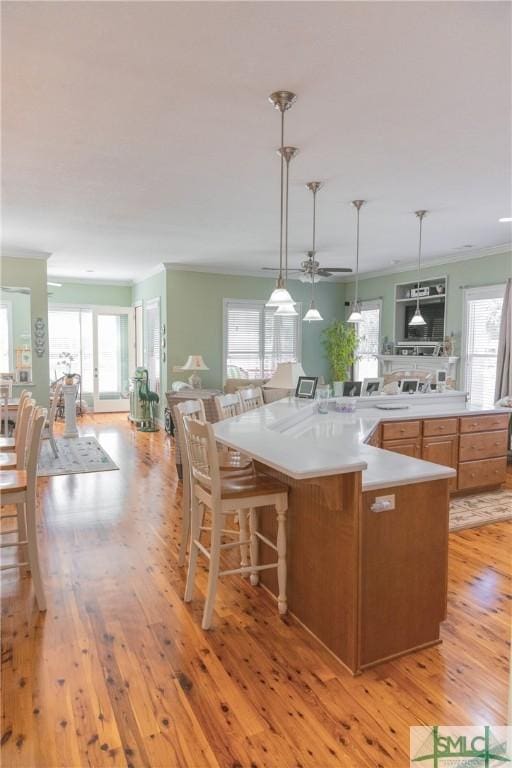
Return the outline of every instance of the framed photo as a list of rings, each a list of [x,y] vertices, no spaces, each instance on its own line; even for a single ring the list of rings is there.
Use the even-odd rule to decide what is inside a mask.
[[[318,377],[313,377],[299,376],[295,394],[296,398],[314,399],[318,380]]]
[[[25,368],[17,370],[17,382],[21,384],[30,383],[31,381],[31,368]]]
[[[376,378],[364,378],[361,391],[362,396],[368,396],[375,395],[381,392],[385,380],[381,377]]]
[[[16,369],[31,368],[32,366],[32,353],[30,349],[20,348],[16,348]]]
[[[361,395],[362,382],[358,381],[344,381],[343,384],[343,396],[351,396],[356,397]]]
[[[419,386],[419,379],[402,379],[400,383],[400,392],[404,394],[413,394],[418,392]]]
[[[447,374],[446,370],[442,369],[436,371],[436,383],[445,384],[447,379]]]

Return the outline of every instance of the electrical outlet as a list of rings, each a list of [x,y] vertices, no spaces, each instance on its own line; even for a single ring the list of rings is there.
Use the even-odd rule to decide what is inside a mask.
[[[372,512],[379,512],[390,511],[395,509],[395,494],[376,496],[371,508]]]

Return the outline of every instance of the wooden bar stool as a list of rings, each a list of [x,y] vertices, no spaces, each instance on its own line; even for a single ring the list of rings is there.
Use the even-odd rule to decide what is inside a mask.
[[[17,417],[17,433],[14,452],[0,452],[0,470],[26,469],[26,453],[27,439],[30,435],[31,423],[35,407],[35,401],[29,398],[25,398],[20,406]]]
[[[174,417],[182,461],[183,475],[182,520],[182,529],[178,561],[178,565],[183,566],[185,562],[190,532],[191,488],[190,466],[184,430],[184,417],[205,421],[205,411],[203,401],[198,399],[185,401],[176,405],[174,409]],[[253,472],[252,461],[246,458],[242,460],[239,454],[232,453],[222,447],[219,451],[220,458],[219,463],[222,473]],[[243,517],[242,526],[247,518]]]
[[[40,569],[37,540],[36,517],[37,464],[42,430],[47,414],[46,409],[37,408],[33,421],[27,459],[26,470],[20,470],[0,472],[0,495],[2,504],[14,504],[23,508],[24,516],[18,515],[18,528],[10,531],[1,532],[6,534],[18,533],[18,540],[10,543],[2,543],[0,547],[19,547],[22,553],[21,562],[1,565],[0,571],[17,568],[24,570],[28,567],[31,571],[38,607],[40,611],[46,610],[46,603]]]
[[[260,387],[249,387],[240,389],[238,392],[240,399],[242,412],[246,412],[263,406],[264,402],[262,390]]]
[[[284,614],[287,610],[286,587],[286,513],[288,506],[288,492],[286,486],[268,476],[257,474],[221,477],[218,454],[212,425],[185,417],[184,427],[191,471],[192,486],[191,521],[191,548],[188,573],[184,600],[189,603],[192,599],[196,572],[198,553],[202,553],[209,560],[209,574],[207,594],[201,627],[207,631],[211,625],[217,587],[218,578],[225,575],[251,573],[251,583],[257,583],[259,570],[277,568],[278,584],[278,603],[279,613]],[[222,543],[224,516],[236,513],[241,510],[250,509],[251,527],[250,538],[244,543],[250,545],[251,565],[220,571],[220,555],[223,550],[238,546],[243,542]],[[273,505],[276,510],[278,526],[276,545],[257,530],[256,509]],[[258,564],[258,543],[259,539],[277,552],[277,562],[264,565]],[[201,532],[211,530],[210,550],[200,541]],[[212,521],[211,529],[203,525],[204,506],[210,510]]]
[[[31,397],[32,393],[23,389],[19,399],[16,422],[13,432],[12,437],[8,437],[4,436],[0,437],[0,452],[6,451],[11,452],[15,450],[16,446],[16,438],[18,427],[18,419],[24,402]]]

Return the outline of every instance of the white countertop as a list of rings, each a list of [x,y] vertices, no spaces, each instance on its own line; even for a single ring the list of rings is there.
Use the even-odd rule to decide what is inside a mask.
[[[256,460],[296,479],[302,479],[362,471],[363,490],[410,484],[455,476],[455,469],[366,445],[365,442],[381,421],[446,417],[476,414],[511,413],[511,409],[499,408],[481,409],[458,401],[437,403],[430,398],[422,404],[416,401],[406,409],[394,410],[380,410],[373,405],[358,408],[355,413],[341,413],[331,410],[326,414],[318,414],[316,401],[286,398],[238,416],[213,424],[215,435],[219,442],[244,452]]]

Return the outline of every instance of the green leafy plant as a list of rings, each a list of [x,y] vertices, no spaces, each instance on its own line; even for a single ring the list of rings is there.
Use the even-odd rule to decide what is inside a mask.
[[[350,368],[355,361],[357,342],[357,334],[354,326],[341,321],[334,320],[322,333],[322,342],[328,358],[334,382],[347,380]]]

